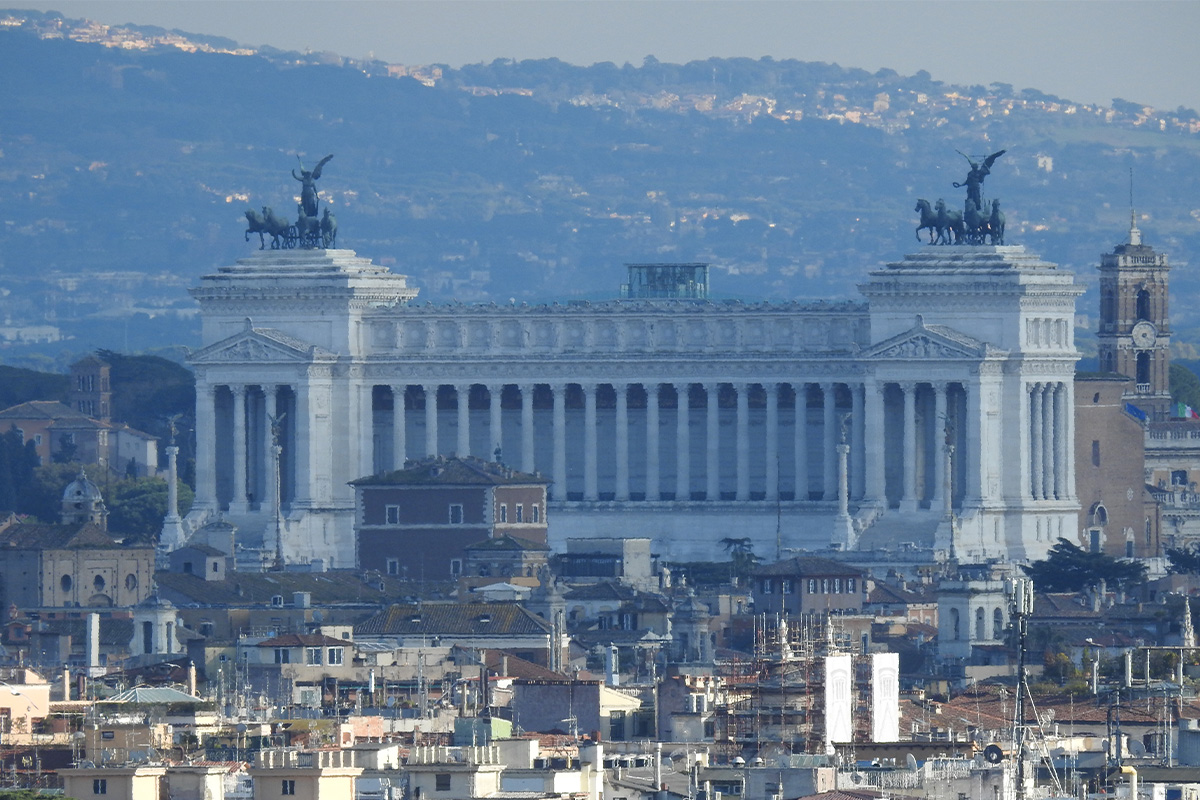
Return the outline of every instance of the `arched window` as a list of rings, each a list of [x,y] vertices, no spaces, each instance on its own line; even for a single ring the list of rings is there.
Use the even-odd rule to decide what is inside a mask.
[[[105,579],[100,575],[96,575],[93,582],[95,591],[99,592],[103,591],[106,585]]]
[[[1151,381],[1151,353],[1143,351],[1137,353],[1136,380],[1136,384],[1149,384]]]
[[[1003,639],[1004,631],[1004,624],[1002,611],[998,608],[993,610],[993,639],[998,640]]]
[[[957,641],[961,639],[960,628],[960,614],[958,608],[952,608],[950,612],[952,635],[952,639]]]
[[[1136,315],[1138,320],[1151,320],[1151,303],[1150,292],[1143,288],[1138,291],[1136,298]]]
[[[73,581],[70,575],[65,574],[61,577],[60,584],[61,588],[63,592],[67,592],[71,591],[73,585]]]
[[[985,619],[985,613],[983,608],[977,608],[975,615],[975,640],[983,640],[986,638]]]

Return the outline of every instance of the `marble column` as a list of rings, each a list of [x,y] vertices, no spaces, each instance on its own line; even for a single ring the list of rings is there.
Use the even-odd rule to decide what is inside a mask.
[[[393,456],[392,469],[397,470],[403,469],[406,461],[406,385],[394,385],[391,387],[393,406],[392,428],[393,438]]]
[[[498,450],[506,463],[511,463],[512,459],[504,452],[503,433],[503,415],[502,403],[503,385],[495,384],[487,386],[489,398],[489,450],[485,457],[489,460],[494,460]]]
[[[674,384],[676,395],[676,489],[675,493],[677,501],[687,501],[691,499],[690,478],[690,383]]]
[[[808,461],[808,429],[807,383],[793,383],[795,393],[794,416],[794,451],[795,501],[808,501],[810,496]]]
[[[749,455],[750,448],[749,433],[749,385],[745,383],[737,383],[733,388],[737,395],[735,440],[736,456],[736,500],[741,501],[748,501],[750,496]]]
[[[838,421],[836,415],[836,383],[822,383],[821,388],[823,400],[823,498],[828,501],[837,499],[837,455],[836,446],[839,440]]]
[[[864,441],[865,483],[864,500],[883,506],[887,504],[885,461],[886,448],[884,391],[886,384],[871,378],[866,381],[864,389]]]
[[[705,385],[707,410],[706,441],[706,499],[711,502],[720,499],[720,458],[719,435],[719,384],[710,383]]]
[[[1030,423],[1030,466],[1029,489],[1030,496],[1034,499],[1042,499],[1043,444],[1042,383],[1035,383],[1030,386],[1029,391]]]
[[[370,476],[375,474],[374,443],[373,385],[368,383],[357,386],[359,398],[359,434],[358,438],[359,476]]]
[[[915,479],[916,475],[916,413],[915,409],[916,391],[916,383],[906,382],[901,385],[904,397],[903,466],[903,489],[900,507],[902,511],[915,511],[917,506]]]
[[[433,457],[439,454],[438,437],[438,384],[427,384],[423,386],[425,402],[425,446],[426,456]]]
[[[559,501],[566,501],[568,496],[567,470],[566,463],[566,417],[565,408],[567,385],[563,384],[551,386],[553,397],[553,409],[552,413],[553,429],[553,497]]]
[[[865,494],[865,431],[864,404],[865,384],[858,384],[851,387],[852,405],[850,466],[849,464],[851,485],[850,496],[856,499],[861,499]]]
[[[765,425],[765,500],[774,502],[778,500],[779,488],[779,472],[778,439],[779,429],[778,406],[778,384],[772,382],[763,384],[766,398]]]
[[[247,477],[247,460],[246,395],[246,386],[241,384],[233,384],[229,386],[233,398],[233,470],[232,493],[229,509],[231,513],[244,513],[247,509],[246,495]]]
[[[583,391],[585,404],[584,415],[584,500],[589,501],[598,501],[597,457],[598,453],[596,384],[583,384],[581,387]]]
[[[945,478],[945,460],[943,456],[945,448],[945,433],[949,420],[947,414],[947,383],[941,382],[933,385],[935,394],[934,433],[933,459],[934,463],[933,492],[931,503],[931,508],[935,508],[942,503]]]
[[[197,387],[196,414],[196,495],[193,505],[198,509],[217,510],[215,459],[217,433],[215,419],[215,385],[201,382]]]
[[[616,501],[625,502],[629,500],[629,436],[628,413],[628,385],[623,383],[615,383],[613,387],[615,394],[615,475],[616,485],[614,491],[614,497]]]
[[[646,414],[646,477],[645,500],[650,501],[658,501],[660,497],[660,464],[659,395],[660,386],[657,382],[645,385],[647,399]]]
[[[1043,386],[1043,444],[1042,448],[1043,460],[1042,498],[1047,499],[1055,499],[1055,475],[1057,470],[1055,438],[1057,435],[1055,410],[1055,392],[1056,384],[1046,382]]]
[[[955,456],[956,460],[964,465],[963,506],[978,504],[986,496],[991,497],[990,477],[984,470],[985,452],[990,441],[990,431],[985,428],[985,413],[983,409],[983,386],[981,378],[981,383],[970,385],[966,382],[960,383],[964,396],[964,404],[966,412],[961,422],[962,431],[958,439],[965,444],[963,450],[956,449]]]
[[[297,383],[294,387],[294,406],[296,414],[294,427],[295,457],[294,470],[295,480],[293,502],[295,506],[303,507],[313,502],[313,474],[312,441],[313,434],[312,407],[310,397],[311,387],[303,383]]]
[[[522,384],[520,388],[522,405],[521,412],[522,447],[521,459],[522,471],[532,475],[536,470],[534,451],[535,434],[534,425],[534,398],[535,386],[531,384]]]
[[[467,457],[471,455],[470,438],[470,421],[469,402],[471,386],[467,384],[456,386],[456,407],[457,429],[456,454],[461,457]],[[490,454],[486,457],[490,459]]]
[[[1068,457],[1074,442],[1074,416],[1073,381],[1065,381],[1060,385],[1061,397],[1061,411],[1060,415],[1061,427],[1060,448],[1062,452],[1062,481],[1060,487],[1060,499],[1072,499],[1076,497],[1075,487],[1074,460]]]

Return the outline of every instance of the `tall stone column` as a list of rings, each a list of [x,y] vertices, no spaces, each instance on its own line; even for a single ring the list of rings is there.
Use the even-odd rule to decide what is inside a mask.
[[[584,415],[584,500],[589,501],[598,501],[597,457],[598,449],[596,396],[597,388],[596,384],[581,384],[585,402]]]
[[[375,473],[374,442],[373,385],[368,383],[358,386],[359,402],[359,416],[360,420],[358,441],[359,459],[358,471],[360,476],[370,476]]]
[[[990,431],[985,429],[985,415],[982,407],[983,384],[981,375],[979,384],[971,385],[965,382],[960,384],[965,396],[966,413],[962,421],[962,434],[961,439],[965,444],[964,450],[955,452],[956,459],[964,465],[963,504],[967,506],[980,504],[985,495],[991,497],[990,480],[983,467],[985,444],[990,438]]]
[[[1060,488],[1060,499],[1072,499],[1076,498],[1075,484],[1074,459],[1069,457],[1074,440],[1074,401],[1073,397],[1074,387],[1073,381],[1067,380],[1060,385],[1061,395],[1061,434],[1059,446],[1062,452],[1062,482]]]
[[[900,507],[902,511],[914,511],[917,507],[915,480],[916,472],[916,414],[915,410],[916,384],[912,382],[906,382],[901,385],[904,397],[903,474],[903,490]]]
[[[677,399],[676,426],[676,501],[687,501],[691,499],[690,478],[690,383],[674,384]]]
[[[795,393],[794,416],[794,453],[795,501],[808,501],[810,497],[808,461],[808,429],[807,383],[795,383],[794,388]]]
[[[1058,467],[1056,457],[1057,455],[1055,441],[1057,434],[1055,412],[1055,392],[1056,384],[1046,382],[1043,386],[1043,464],[1042,495],[1043,499],[1055,499],[1055,478]]]
[[[313,424],[312,415],[311,388],[307,382],[298,382],[294,387],[294,403],[296,418],[294,427],[295,453],[295,471],[294,505],[301,507],[312,506],[314,484],[312,450]]]
[[[456,451],[458,456],[467,457],[471,455],[470,438],[470,419],[469,402],[471,385],[467,384],[460,384],[455,387],[456,393],[456,404],[457,434]]]
[[[1030,469],[1029,488],[1030,496],[1034,499],[1042,499],[1043,449],[1044,439],[1043,440],[1042,384],[1036,383],[1030,386],[1029,390],[1030,424],[1031,429],[1030,440]]]
[[[535,386],[531,384],[524,384],[519,387],[522,402],[521,415],[522,442],[521,467],[522,471],[532,475],[536,470],[534,451],[535,434],[534,427],[534,398]]]
[[[406,385],[400,384],[391,386],[393,405],[393,458],[392,469],[397,470],[403,469],[406,459]]]
[[[706,450],[706,499],[711,502],[720,499],[720,458],[719,435],[719,383],[705,384],[707,409]]]
[[[865,494],[865,431],[864,406],[865,384],[858,384],[851,387],[852,405],[852,415],[850,463],[849,467],[851,484],[850,497],[860,500]]]
[[[567,388],[566,384],[558,384],[551,387],[553,395],[553,462],[554,498],[559,501],[566,501],[568,496],[567,472],[566,463],[566,422],[565,405]]]
[[[616,433],[615,450],[615,473],[616,485],[614,491],[614,496],[616,501],[624,502],[629,500],[629,436],[628,413],[628,385],[623,383],[615,383],[613,387],[615,394],[615,429]]]
[[[652,383],[645,386],[647,398],[646,423],[646,481],[645,500],[650,501],[658,501],[660,497],[660,472],[659,383]]]
[[[934,433],[934,462],[933,491],[931,507],[935,508],[942,503],[945,478],[945,460],[942,455],[945,448],[945,431],[949,422],[947,414],[947,384],[942,382],[933,385],[935,394]]]
[[[771,382],[762,385],[766,396],[765,432],[765,500],[774,502],[778,500],[779,484],[778,441],[779,426],[778,411],[778,384]]]
[[[886,450],[884,393],[886,385],[872,377],[867,380],[864,389],[864,439],[865,485],[864,500],[883,507],[887,505],[885,459]]]
[[[837,496],[837,464],[838,422],[836,416],[836,383],[822,383],[821,388],[823,399],[823,496],[826,501],[835,500]]]
[[[736,500],[741,501],[748,501],[750,496],[749,455],[750,446],[749,435],[749,384],[739,383],[733,387],[737,395],[736,426],[735,438],[736,448]]]
[[[425,401],[425,446],[426,456],[431,457],[439,455],[438,434],[438,384],[427,384],[423,386]]]
[[[196,403],[196,495],[192,506],[198,510],[216,511],[218,507],[216,492],[216,447],[215,398],[216,386],[205,382],[202,377],[197,386]]]
[[[487,460],[493,460],[498,450],[507,464],[513,460],[504,453],[502,401],[503,385],[494,384],[488,386],[489,404],[489,451],[486,455]]]
[[[247,451],[248,447],[246,419],[246,386],[241,384],[233,384],[229,387],[233,396],[233,479],[232,494],[229,510],[233,514],[244,513],[249,509],[246,498],[247,474]]]

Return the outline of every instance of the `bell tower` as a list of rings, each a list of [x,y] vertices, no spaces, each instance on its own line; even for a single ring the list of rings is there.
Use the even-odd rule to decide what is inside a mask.
[[[1100,290],[1101,296],[1098,347],[1100,371],[1123,374],[1134,379],[1134,385],[1123,395],[1126,401],[1144,412],[1150,420],[1166,420],[1171,415],[1171,400],[1169,388],[1169,355],[1170,335],[1168,305],[1169,267],[1167,256],[1142,243],[1141,233],[1131,212],[1129,242],[1117,246],[1112,253],[1102,255],[1100,267]]]

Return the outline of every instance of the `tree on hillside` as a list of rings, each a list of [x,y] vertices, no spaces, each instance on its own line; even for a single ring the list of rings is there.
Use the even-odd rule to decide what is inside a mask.
[[[1185,403],[1200,412],[1200,379],[1192,370],[1178,363],[1171,363],[1169,370],[1169,388],[1172,399],[1177,403]]]
[[[69,376],[4,365],[0,365],[0,409],[6,409],[18,404],[34,400],[54,400],[65,401],[69,393]]]
[[[1105,554],[1088,552],[1065,539],[1059,538],[1058,542],[1050,551],[1046,560],[1035,562],[1023,568],[1038,590],[1045,592],[1073,592],[1097,585],[1103,580],[1109,588],[1125,587],[1144,580],[1147,570],[1143,564],[1114,558]]]
[[[34,474],[38,461],[35,445],[32,440],[25,442],[14,425],[8,431],[0,435],[0,512],[18,510],[20,498],[25,494],[33,480]]]
[[[1200,549],[1195,542],[1180,548],[1167,548],[1166,553],[1170,566],[1168,572],[1176,574],[1200,574]]]

